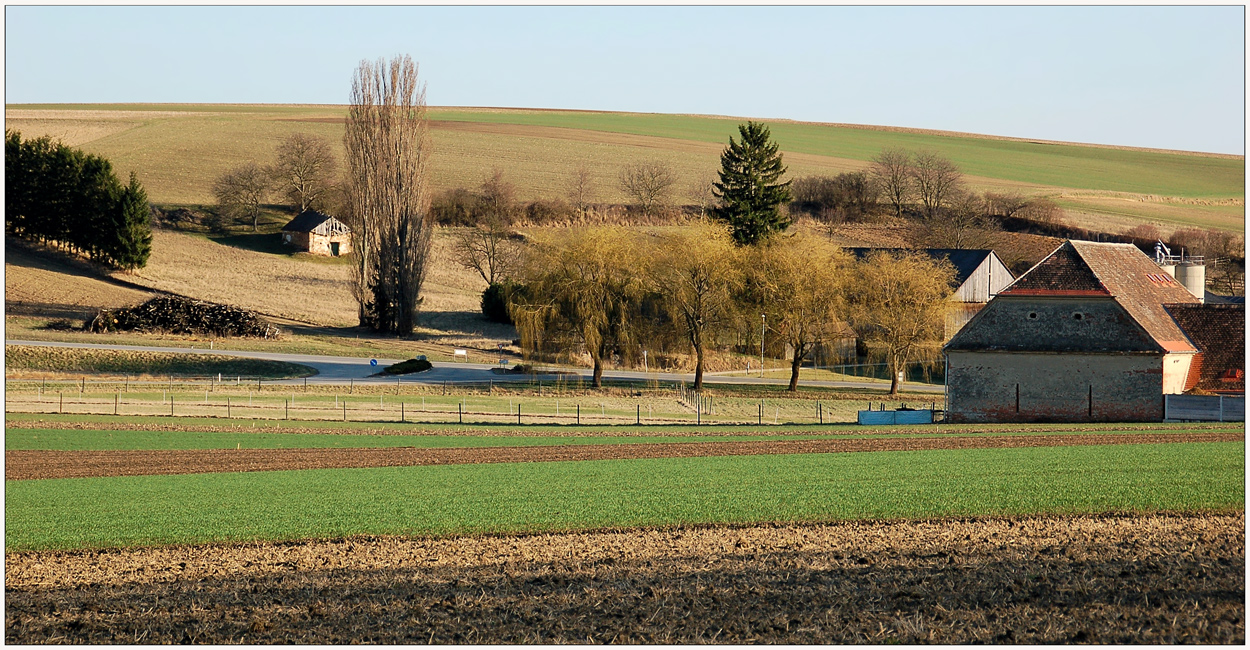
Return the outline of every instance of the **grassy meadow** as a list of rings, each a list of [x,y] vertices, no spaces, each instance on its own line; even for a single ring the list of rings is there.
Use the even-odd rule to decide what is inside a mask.
[[[1149,221],[1166,229],[1197,226],[1237,231],[1244,229],[1244,157],[1239,157],[1033,141],[900,129],[768,120],[773,133],[786,155],[791,177],[862,169],[877,152],[886,147],[927,148],[942,152],[960,165],[974,189],[1050,196],[1060,201],[1075,224],[1118,230],[1127,223]],[[658,158],[670,163],[679,174],[678,200],[689,200],[696,186],[713,176],[721,148],[736,131],[737,118],[679,115],[499,109],[432,108],[433,188],[476,187],[496,167],[502,168],[521,199],[562,198],[572,170],[583,164],[591,170],[597,190],[595,201],[624,202],[615,182],[620,166],[631,161]],[[136,171],[156,204],[210,204],[212,180],[230,167],[249,160],[268,162],[276,143],[293,132],[310,132],[341,143],[343,106],[212,105],[10,105],[5,124],[30,136],[49,134],[111,159],[121,172]]]
[[[1244,445],[1240,443],[1177,444],[788,455],[531,463],[6,481],[6,546],[10,550],[176,544],[237,540],[278,540],[388,534],[441,535],[576,530],[646,526],[1034,514],[1217,510],[1244,508]]]

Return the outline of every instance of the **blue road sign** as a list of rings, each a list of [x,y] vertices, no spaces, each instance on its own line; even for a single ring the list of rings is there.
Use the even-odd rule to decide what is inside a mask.
[[[377,360],[372,358],[370,362],[371,366],[377,366],[378,364]]]

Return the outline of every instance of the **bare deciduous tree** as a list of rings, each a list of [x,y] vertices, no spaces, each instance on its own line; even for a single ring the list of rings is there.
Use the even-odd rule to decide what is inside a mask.
[[[871,254],[856,265],[855,288],[850,297],[852,319],[857,332],[869,347],[878,349],[885,357],[891,376],[890,395],[897,395],[899,390],[898,373],[921,353],[938,347],[944,334],[944,318],[955,275],[955,268],[948,261],[938,261],[926,255],[913,253],[892,254],[883,250]]]
[[[974,193],[955,190],[947,200],[947,207],[941,211],[940,218],[928,220],[925,224],[928,245],[941,248],[966,249],[990,248],[995,240],[995,234],[998,228],[998,221],[986,215],[986,202]]]
[[[465,268],[477,272],[488,285],[494,284],[505,278],[516,268],[521,252],[521,244],[508,230],[499,218],[488,218],[482,223],[458,233],[455,238],[455,250],[458,262]]]
[[[883,150],[872,160],[870,172],[873,179],[894,210],[896,216],[901,218],[902,212],[912,195],[912,156],[905,150],[896,148]]]
[[[1061,225],[1063,221],[1063,210],[1051,199],[1044,197],[1037,197],[1030,200],[1016,213],[1019,217],[1043,224]]]
[[[428,166],[431,152],[424,87],[418,84],[417,67],[407,55],[389,60],[362,61],[354,75],[344,141],[347,152],[347,205],[356,240],[353,290],[360,306],[360,322],[380,331],[406,335],[414,331],[432,238],[432,220],[429,213]]]
[[[251,220],[254,233],[258,230],[260,207],[269,193],[271,188],[269,176],[263,168],[252,161],[228,171],[216,179],[214,183],[213,192],[222,213],[233,219]]]
[[[595,193],[594,179],[590,167],[583,162],[573,170],[569,179],[567,187],[567,195],[570,202],[577,211],[584,215],[589,209],[593,201]]]
[[[332,187],[337,167],[337,162],[329,142],[325,138],[303,133],[295,133],[279,144],[275,151],[276,160],[270,171],[276,188],[283,192],[292,205],[299,205],[300,211],[319,206],[321,197]]]
[[[654,208],[664,205],[677,179],[675,174],[669,165],[658,160],[629,164],[622,169],[619,178],[621,190],[641,206],[644,216],[650,216]]]
[[[916,194],[919,199],[926,217],[930,219],[935,218],[948,201],[959,189],[962,182],[962,174],[953,161],[935,152],[926,150],[917,152],[913,158],[912,168],[911,172]]]
[[[501,167],[495,167],[487,178],[483,182],[480,189],[480,206],[487,217],[508,222],[512,220],[515,209],[515,187],[504,179],[504,173]]]
[[[715,195],[714,184],[717,180],[717,174],[713,171],[709,171],[694,181],[688,189],[688,195],[699,209],[699,217],[705,217],[717,204],[717,199]]]

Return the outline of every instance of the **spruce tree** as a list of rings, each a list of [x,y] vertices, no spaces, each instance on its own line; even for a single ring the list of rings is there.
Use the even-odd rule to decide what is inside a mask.
[[[131,172],[128,186],[122,189],[116,207],[116,228],[118,244],[114,257],[115,266],[129,271],[145,266],[150,255],[152,243],[151,213],[146,193],[140,184],[134,172]]]
[[[739,126],[741,141],[736,143],[731,136],[728,146],[721,155],[722,168],[719,173],[719,182],[713,183],[714,193],[722,204],[713,210],[714,217],[731,225],[733,239],[740,245],[756,244],[775,232],[783,231],[792,221],[780,212],[779,206],[790,201],[789,181],[782,183],[777,182],[786,171],[776,143],[771,141],[769,129],[763,123],[750,122]]]

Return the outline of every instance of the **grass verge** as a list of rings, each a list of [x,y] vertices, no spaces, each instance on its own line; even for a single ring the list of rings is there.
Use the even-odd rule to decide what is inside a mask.
[[[285,362],[227,356],[136,351],[121,351],[12,345],[5,345],[6,373],[17,371],[58,373],[82,373],[145,376],[195,376],[199,377],[215,375],[259,377],[270,379],[296,378],[315,375],[316,371],[306,366]]]
[[[215,541],[325,538],[367,534],[445,535],[570,530],[683,524],[914,518],[964,516],[1244,509],[1244,443],[1198,443],[1184,444],[729,457],[448,466],[15,481],[6,481],[6,545],[9,550],[203,543]]]

